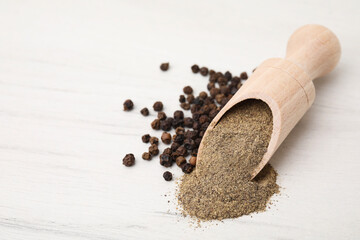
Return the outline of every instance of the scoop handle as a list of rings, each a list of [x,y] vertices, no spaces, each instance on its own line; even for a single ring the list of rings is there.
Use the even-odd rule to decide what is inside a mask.
[[[335,34],[325,27],[320,25],[312,24],[308,24],[298,29],[293,33],[288,41],[285,59],[301,67],[309,76],[310,80],[323,76],[330,72],[337,64],[340,58],[341,53],[341,49],[339,41]]]

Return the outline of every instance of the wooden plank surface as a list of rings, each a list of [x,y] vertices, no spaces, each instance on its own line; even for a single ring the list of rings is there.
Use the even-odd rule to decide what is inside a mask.
[[[0,239],[236,239],[240,238],[263,239],[356,239],[360,237],[360,212],[359,147],[360,129],[359,32],[356,24],[360,22],[359,1],[225,1],[83,1],[4,1],[0,3]],[[278,171],[282,194],[273,198],[276,202],[269,211],[219,223],[203,224],[202,228],[193,228],[190,220],[179,216],[174,199],[175,183],[162,180],[163,169],[156,158],[149,163],[141,160],[141,153],[147,149],[140,139],[143,133],[160,134],[149,129],[149,125],[155,114],[145,118],[138,113],[143,106],[151,107],[154,101],[159,100],[165,102],[165,112],[170,113],[178,108],[178,96],[185,85],[192,85],[197,93],[205,88],[207,79],[191,73],[190,66],[195,63],[223,71],[229,70],[237,75],[244,70],[249,72],[267,57],[284,57],[287,39],[295,29],[306,23],[323,24],[336,33],[341,41],[343,54],[336,70],[328,76],[315,81],[317,96],[313,106],[285,141],[271,161]],[[133,168],[124,168],[122,158],[128,152],[134,152],[138,161]],[[122,112],[122,102],[131,97],[136,106],[133,112]],[[159,63],[169,61],[172,67],[165,74],[159,70]],[[172,171],[177,179],[181,176],[181,171],[174,166]]]

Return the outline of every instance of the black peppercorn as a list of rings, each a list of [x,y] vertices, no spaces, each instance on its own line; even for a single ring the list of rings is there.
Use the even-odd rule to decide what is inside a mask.
[[[152,158],[151,154],[149,152],[145,152],[142,154],[142,158],[145,160],[151,160]]]
[[[185,118],[184,119],[184,126],[190,128],[194,125],[193,124],[194,120],[192,118],[188,117],[187,117]]]
[[[150,144],[153,144],[158,145],[159,141],[160,140],[156,137],[151,137],[150,140]]]
[[[176,151],[179,146],[180,148],[180,144],[179,144],[175,142],[172,143],[170,148],[172,152],[175,152]]]
[[[185,102],[183,103],[182,104],[181,102],[180,107],[185,110],[189,110],[190,108],[190,104]]]
[[[196,156],[192,156],[189,161],[190,164],[194,166],[196,166],[196,162],[197,158]]]
[[[195,130],[199,130],[201,127],[200,123],[195,121],[193,124],[193,129]]]
[[[225,77],[219,77],[218,80],[219,85],[222,86],[227,85],[228,81]]]
[[[172,179],[172,173],[168,171],[167,171],[163,173],[163,178],[167,181],[171,181]]]
[[[171,167],[173,163],[172,158],[170,155],[166,154],[161,154],[160,157],[160,164],[165,167]]]
[[[209,114],[209,118],[211,119],[215,118],[216,114],[217,116],[218,111],[216,109],[212,109],[214,110],[211,110]]]
[[[162,111],[163,109],[163,103],[160,101],[158,101],[154,103],[153,108],[155,111]]]
[[[182,119],[174,119],[173,123],[172,124],[173,127],[175,128],[179,127],[183,127],[184,125],[184,120]]]
[[[177,135],[182,134],[184,134],[185,131],[183,127],[177,127],[175,130],[175,132]]]
[[[215,87],[215,83],[209,83],[207,84],[207,88],[210,92],[211,89]]]
[[[185,158],[188,154],[188,151],[187,150],[184,146],[180,146],[176,151],[177,154],[178,152],[179,156],[184,156]]]
[[[177,119],[183,119],[184,118],[184,114],[183,111],[179,110],[178,110],[174,112],[174,117],[175,121]]]
[[[225,71],[224,77],[228,80],[230,81],[232,79],[232,75],[228,70],[226,73]]]
[[[188,86],[187,86],[183,88],[183,92],[186,94],[192,94],[193,92],[193,91],[192,87]]]
[[[158,119],[156,119],[154,120],[153,121],[151,124],[151,127],[155,130],[159,130],[160,128],[160,120]]]
[[[173,140],[175,142],[179,144],[182,144],[184,140],[184,135],[182,134],[178,134],[180,135],[174,135]]]
[[[199,119],[199,123],[201,124],[205,124],[204,123],[209,121],[209,117],[206,115],[201,115]]]
[[[211,98],[212,96],[213,98],[218,94],[220,93],[220,89],[218,88],[212,88],[210,91]]]
[[[172,127],[172,122],[174,121],[168,121],[167,119],[165,120],[160,121],[160,126],[161,130],[166,131],[170,131]]]
[[[184,103],[186,100],[185,96],[184,95],[180,95],[179,97],[179,101],[180,103]]]
[[[149,153],[153,156],[154,156],[158,155],[159,151],[158,146],[154,144],[150,146],[149,149]]]
[[[221,102],[225,97],[225,95],[223,94],[218,94],[215,96],[215,101],[216,99],[217,103],[221,104]]]
[[[183,156],[179,156],[176,158],[176,162],[177,166],[181,166],[182,164],[186,163],[186,160]]]
[[[170,144],[171,142],[171,134],[167,132],[163,132],[161,138],[162,142],[166,144]]]
[[[160,65],[160,69],[163,71],[167,71],[169,68],[169,63],[163,63]]]
[[[194,140],[193,140],[189,138],[188,138],[184,140],[184,146],[187,150],[191,150],[195,148],[196,148],[196,146]]]
[[[198,73],[200,70],[199,66],[195,64],[191,67],[192,72],[194,73]]]
[[[191,173],[193,171],[194,167],[194,166],[189,163],[186,163],[182,165],[182,171],[187,174]]]
[[[204,67],[203,66],[200,70],[200,74],[203,76],[207,76],[208,74],[208,68]]]
[[[167,117],[165,113],[163,112],[158,112],[158,116],[157,114],[158,119],[163,120],[165,120]]]
[[[163,152],[163,154],[171,155],[172,151],[171,148],[165,148]]]
[[[144,108],[139,112],[144,116],[148,116],[149,115],[149,111],[148,108]]]
[[[199,98],[200,98],[204,100],[207,98],[207,93],[203,91],[201,93],[200,91]]]
[[[124,158],[123,159],[123,165],[127,166],[128,167],[133,166],[135,163],[135,159],[134,155],[130,153],[131,154],[126,154]]]
[[[150,135],[148,134],[146,134],[142,136],[142,140],[144,143],[148,143],[150,140]]]
[[[192,130],[187,130],[184,135],[186,139],[196,139],[197,135],[198,137],[198,132],[197,130],[191,131]]]
[[[195,99],[194,95],[190,94],[187,96],[187,102],[191,104],[192,103],[193,103]]]
[[[123,103],[124,111],[128,111],[132,110],[134,105],[132,101],[129,99],[128,99]]]
[[[240,74],[240,78],[244,80],[248,79],[248,76],[246,72],[243,72]]]

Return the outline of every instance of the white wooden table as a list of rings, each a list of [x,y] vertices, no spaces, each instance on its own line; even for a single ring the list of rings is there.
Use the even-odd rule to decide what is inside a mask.
[[[359,1],[225,1],[91,1],[20,1],[2,0],[0,7],[0,239],[185,239],[360,239],[360,134]],[[282,187],[281,195],[273,198],[276,202],[269,211],[219,223],[204,224],[199,230],[191,226],[191,221],[178,215],[174,198],[175,182],[165,182],[162,178],[163,169],[156,158],[149,163],[141,159],[141,154],[147,147],[140,139],[143,133],[158,134],[148,127],[155,114],[145,118],[138,113],[143,106],[151,107],[154,101],[159,100],[165,102],[165,111],[170,113],[178,108],[178,97],[183,86],[190,85],[198,92],[205,88],[207,79],[191,73],[190,66],[195,63],[223,71],[229,70],[237,74],[244,70],[249,72],[267,57],[284,57],[287,39],[295,29],[306,23],[320,23],[332,29],[339,36],[343,51],[341,61],[335,71],[325,78],[316,80],[317,97],[313,106],[277,152],[272,161],[279,174],[279,183]],[[123,155],[130,152],[136,153],[137,163],[133,168],[125,168],[122,164]],[[132,98],[136,106],[131,113],[122,112],[122,102],[128,98]],[[159,63],[170,60],[171,68],[166,74],[159,70]],[[171,169],[177,179],[182,175],[177,166]]]

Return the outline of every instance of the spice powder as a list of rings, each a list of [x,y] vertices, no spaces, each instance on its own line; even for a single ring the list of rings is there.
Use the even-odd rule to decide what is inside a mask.
[[[184,175],[179,185],[178,194],[178,200],[184,214],[203,220],[211,220],[215,219],[220,220],[228,218],[235,218],[244,215],[265,210],[270,198],[273,194],[278,192],[279,187],[276,183],[277,172],[268,164],[264,168],[253,181],[250,180],[250,173],[261,160],[267,149],[272,132],[273,124],[272,114],[270,108],[263,101],[250,99],[242,102],[235,106],[226,113],[215,127],[208,132],[202,141],[203,146],[201,155],[198,156],[196,171],[188,175]]]

